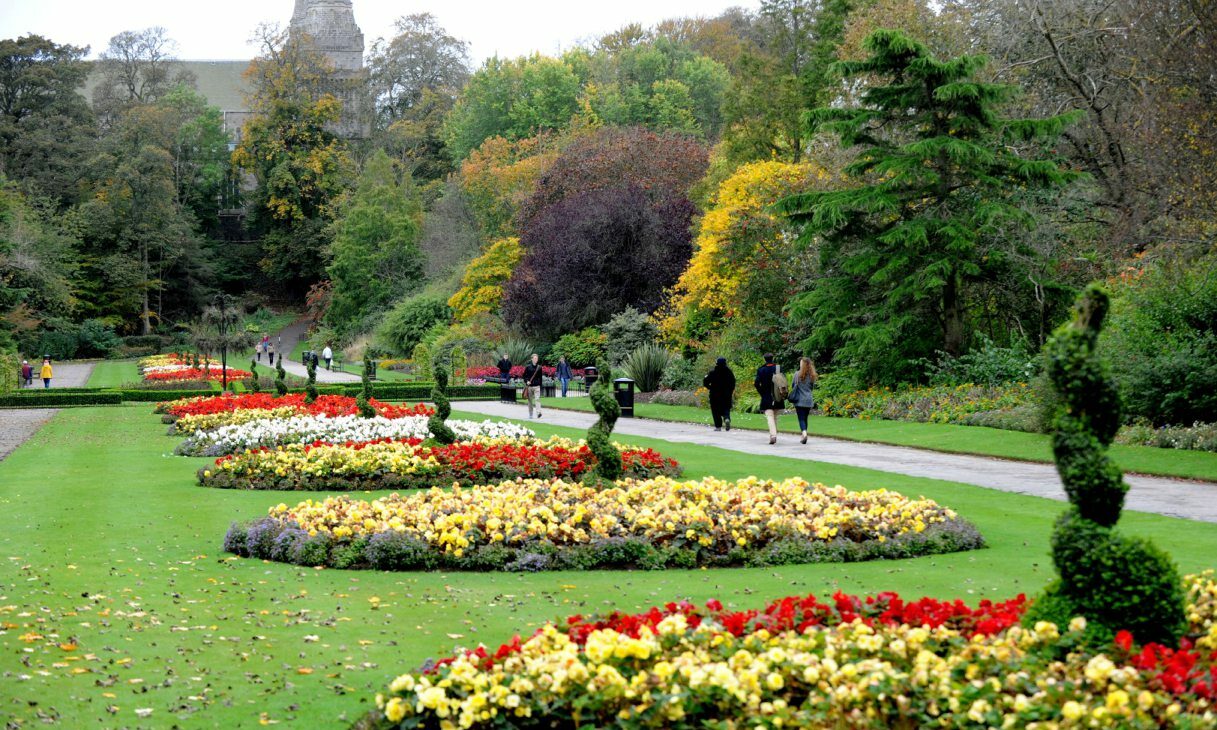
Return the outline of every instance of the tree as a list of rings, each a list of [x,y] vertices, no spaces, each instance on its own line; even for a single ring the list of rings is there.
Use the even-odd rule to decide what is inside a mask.
[[[679,196],[683,197],[706,170],[708,153],[703,145],[689,136],[670,132],[660,133],[639,127],[625,128],[603,127],[571,142],[538,179],[531,195],[521,206],[516,220],[523,239],[529,222],[547,207],[558,203],[570,196],[585,192],[631,185],[642,191],[653,201]]]
[[[459,289],[448,301],[455,322],[463,322],[482,314],[497,314],[503,295],[503,286],[510,278],[523,253],[519,238],[503,238],[492,242],[466,266]]]
[[[240,143],[233,153],[233,164],[254,175],[257,181],[251,208],[255,230],[263,234],[264,257],[260,266],[281,286],[301,294],[324,274],[324,253],[329,244],[329,225],[333,216],[332,204],[345,187],[352,166],[345,145],[332,130],[341,118],[341,102],[330,92],[328,81],[331,68],[325,58],[311,51],[300,40],[270,27],[260,31],[263,54],[252,62],[246,74],[253,88],[249,101],[253,115],[243,129]]]
[[[867,75],[890,81],[868,87],[860,107],[820,109],[813,117],[858,155],[846,170],[860,185],[836,191],[803,193],[786,199],[780,206],[801,228],[804,242],[820,249],[820,275],[791,305],[796,316],[809,317],[814,333],[807,343],[815,350],[830,351],[874,378],[910,377],[907,364],[940,350],[961,355],[967,343],[965,325],[973,287],[982,287],[992,267],[1007,255],[1002,238],[1008,229],[1030,227],[1033,218],[1017,204],[1022,191],[1059,187],[1075,177],[1046,155],[1043,146],[1065,127],[1072,116],[1025,120],[1003,119],[995,110],[1015,93],[1012,87],[972,80],[986,59],[967,55],[940,62],[925,46],[897,31],[879,30],[863,44],[870,56],[864,60],[841,62],[838,67],[846,79]]]
[[[97,68],[102,80],[93,90],[93,109],[106,124],[124,110],[132,106],[155,103],[177,86],[194,87],[194,78],[189,72],[175,66],[176,42],[168,37],[166,29],[158,26],[136,31],[124,31],[111,38],[107,50],[100,54]]]
[[[78,201],[82,196],[80,170],[89,154],[93,135],[93,116],[84,99],[77,91],[87,78],[88,68],[85,59],[89,48],[57,44],[41,36],[29,35],[16,39],[0,39],[0,171],[27,190],[50,196],[62,207]]]
[[[351,334],[364,326],[368,317],[383,310],[394,300],[406,295],[423,281],[423,257],[417,243],[421,209],[408,174],[398,168],[383,150],[378,150],[366,163],[357,185],[335,222],[331,258],[327,273],[333,286],[325,321],[341,334]]]
[[[71,279],[75,266],[73,248],[75,241],[57,227],[55,219],[31,203],[14,184],[0,177],[0,352],[6,351],[13,341],[33,332],[49,319],[60,319],[69,316],[73,305]]]
[[[656,199],[636,183],[613,188],[595,189],[573,194],[542,210],[529,224],[520,238],[526,253],[504,289],[503,317],[510,325],[528,335],[552,340],[563,333],[606,322],[612,315],[630,306],[649,313],[659,306],[664,291],[674,283],[687,262],[691,250],[689,227],[696,208],[683,195]],[[561,282],[578,282],[579,286],[565,286]]]
[[[368,63],[376,110],[376,127],[382,138],[412,164],[411,175],[420,180],[438,179],[452,169],[443,141],[442,123],[469,77],[468,44],[452,36],[428,12],[402,16],[395,23],[396,34],[390,39],[380,39],[373,44]]]

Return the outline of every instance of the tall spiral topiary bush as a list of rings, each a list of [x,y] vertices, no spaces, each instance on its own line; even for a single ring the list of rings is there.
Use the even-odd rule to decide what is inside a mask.
[[[288,387],[286,383],[286,372],[282,364],[282,352],[277,357],[275,368],[276,368],[276,378],[274,383],[277,395],[281,397],[288,394]]]
[[[370,402],[373,396],[371,381],[372,364],[370,356],[365,353],[363,362],[362,383],[361,393],[356,397],[356,405],[359,416],[365,418],[371,418],[375,416],[376,412]]]
[[[251,359],[250,370],[251,375],[249,388],[251,392],[260,392],[260,385],[256,359]]]
[[[315,358],[310,358],[308,362],[307,369],[308,379],[305,391],[305,403],[311,404],[316,401],[318,394],[316,386],[316,366],[317,362]]]
[[[456,440],[456,433],[445,423],[451,412],[450,402],[447,395],[448,385],[448,368],[441,358],[437,358],[432,364],[435,385],[430,396],[435,405],[435,413],[428,419],[428,428],[434,440],[441,444],[453,444]]]
[[[1178,571],[1169,556],[1147,540],[1125,537],[1115,529],[1128,488],[1119,469],[1106,455],[1120,424],[1120,401],[1115,386],[1096,352],[1098,337],[1109,306],[1109,296],[1098,285],[1091,285],[1078,301],[1075,320],[1059,328],[1046,347],[1048,377],[1054,389],[1053,450],[1058,472],[1072,507],[1058,520],[1052,539],[1052,556],[1060,578],[1051,584],[1027,614],[1027,621],[1049,620],[1063,625],[1076,615],[1086,617],[1091,638],[1097,642],[1108,641],[1117,630],[1130,630],[1138,641],[1176,645],[1185,624],[1183,589]]]
[[[589,393],[591,402],[599,417],[596,423],[588,429],[587,438],[588,447],[596,458],[596,466],[589,474],[590,480],[610,483],[621,478],[623,474],[622,457],[611,441],[611,434],[621,412],[612,391],[612,372],[607,362],[603,361],[598,366],[599,378]]]

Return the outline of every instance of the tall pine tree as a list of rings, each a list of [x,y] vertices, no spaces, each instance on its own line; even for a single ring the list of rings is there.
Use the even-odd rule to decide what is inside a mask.
[[[1010,230],[1033,225],[1033,216],[1018,203],[1029,192],[1062,186],[1077,175],[1058,166],[1046,147],[1074,117],[1065,115],[1044,119],[1017,120],[1002,118],[998,109],[1016,93],[1012,86],[974,80],[988,59],[974,54],[938,61],[924,45],[895,30],[877,30],[863,42],[869,58],[834,65],[847,82],[869,83],[858,107],[817,109],[810,121],[835,134],[857,156],[845,170],[858,185],[828,192],[809,192],[787,198],[778,206],[802,228],[802,242],[819,247],[820,272],[791,303],[793,313],[810,318],[814,333],[806,344],[818,353],[832,352],[837,363],[857,367],[865,377],[887,381],[918,377],[911,364],[940,351],[958,355],[966,349],[968,304],[1012,251]]]

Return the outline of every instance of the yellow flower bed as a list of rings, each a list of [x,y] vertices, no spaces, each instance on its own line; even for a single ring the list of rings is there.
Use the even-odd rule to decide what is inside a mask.
[[[1188,617],[1188,634],[1194,638],[1197,648],[1217,652],[1217,573],[1212,569],[1199,574],[1190,575],[1185,578],[1186,598]]]
[[[771,564],[897,558],[983,547],[983,540],[970,524],[929,499],[911,499],[887,490],[856,492],[794,478],[779,482],[758,479],[682,481],[668,477],[622,480],[608,490],[564,480],[519,480],[466,488],[434,489],[405,496],[396,494],[370,501],[341,496],[273,507],[265,520],[234,526],[226,540],[227,549],[238,554],[318,565],[337,558],[326,551],[342,552],[342,567],[374,567],[383,569],[450,568],[527,570],[633,566],[650,567],[693,567],[698,565]],[[349,542],[367,553],[362,556],[335,549]],[[274,539],[284,531],[292,534],[276,549]],[[402,550],[415,555],[412,563],[399,561]]]
[[[300,408],[293,406],[272,409],[248,409],[209,414],[186,415],[177,419],[173,425],[173,431],[178,434],[191,434],[197,431],[206,430],[264,420],[285,419],[300,415]]]

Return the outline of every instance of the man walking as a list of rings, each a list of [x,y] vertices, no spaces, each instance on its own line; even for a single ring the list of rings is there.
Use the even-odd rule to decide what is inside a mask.
[[[525,367],[524,374],[525,387],[528,401],[529,419],[533,418],[534,408],[537,418],[541,418],[541,388],[543,377],[543,370],[540,364],[538,355],[534,353],[531,357],[531,362]]]
[[[568,390],[568,385],[573,378],[573,374],[569,364],[566,360],[564,356],[560,356],[556,371],[556,376],[561,384],[561,397],[566,398]]]
[[[21,375],[21,383],[22,387],[32,387],[32,380],[33,368],[27,360],[23,360],[20,373]]]

